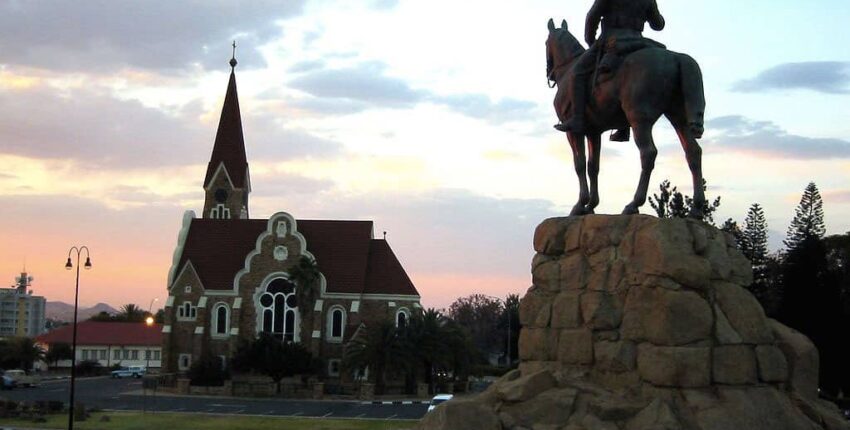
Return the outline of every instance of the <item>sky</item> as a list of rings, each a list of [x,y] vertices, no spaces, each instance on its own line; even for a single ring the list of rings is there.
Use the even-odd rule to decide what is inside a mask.
[[[424,306],[443,308],[458,297],[478,292],[503,298],[508,293],[523,294],[530,284],[531,240],[535,226],[547,217],[566,215],[579,193],[566,137],[552,129],[554,91],[545,85],[546,21],[566,19],[573,34],[581,35],[590,0],[500,2],[472,0],[274,1],[8,1],[0,2],[0,233],[0,275],[10,286],[24,265],[34,278],[33,290],[49,300],[74,301],[74,276],[63,268],[71,245],[88,245],[94,268],[81,274],[81,305],[165,302],[167,276],[183,212],[203,208],[202,184],[227,83],[232,40],[237,40],[237,81],[252,182],[251,216],[261,218],[283,210],[300,219],[373,219],[377,238],[383,232],[420,292]],[[804,187],[813,180],[822,192],[828,235],[850,232],[850,51],[846,45],[850,7],[845,0],[719,0],[708,2],[657,0],[668,27],[644,34],[694,58],[702,66],[707,103],[703,166],[709,197],[722,196],[716,220],[743,220],[752,202],[764,206],[773,249],[779,249]],[[603,141],[599,213],[619,213],[635,191],[641,161],[634,144]],[[689,170],[671,127],[661,121],[653,133],[659,152],[650,192],[666,178],[691,195]]]

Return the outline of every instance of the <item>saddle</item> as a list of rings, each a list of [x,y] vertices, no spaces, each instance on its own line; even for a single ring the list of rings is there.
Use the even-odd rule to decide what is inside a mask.
[[[602,58],[597,66],[596,73],[597,78],[596,83],[601,83],[613,78],[622,63],[627,56],[638,51],[649,48],[667,49],[665,45],[651,39],[640,36],[610,36],[604,45]]]

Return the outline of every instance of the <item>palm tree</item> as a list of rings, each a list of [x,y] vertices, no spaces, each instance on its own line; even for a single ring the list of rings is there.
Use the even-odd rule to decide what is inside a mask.
[[[434,386],[433,375],[438,370],[450,370],[453,356],[448,339],[456,333],[447,326],[448,320],[437,310],[430,308],[425,311],[413,315],[405,331],[408,345],[414,353],[418,368],[422,369],[425,380],[429,385],[429,390],[433,392]]]
[[[116,316],[117,321],[139,322],[143,322],[147,314],[147,313],[138,306],[134,304],[126,304],[122,306],[120,312]]]
[[[320,272],[317,263],[312,259],[306,256],[301,256],[296,264],[289,270],[291,279],[296,283],[297,287],[296,291],[299,307],[306,310],[312,308],[312,304],[319,292],[317,290],[319,286],[318,281],[320,276]]]
[[[386,373],[410,369],[413,355],[412,351],[401,330],[397,329],[392,321],[387,320],[365,327],[356,334],[345,348],[343,360],[346,367],[350,369],[363,369],[368,367],[374,377],[376,393],[380,394],[384,393]]]

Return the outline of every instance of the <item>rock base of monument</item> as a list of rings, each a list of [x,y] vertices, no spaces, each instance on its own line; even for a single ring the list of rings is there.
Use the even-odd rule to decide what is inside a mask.
[[[592,216],[548,219],[538,226],[534,236],[533,284],[520,304],[521,333],[519,344],[521,364],[479,395],[444,403],[420,422],[418,429],[537,430],[673,430],[686,429],[721,430],[850,429],[835,405],[817,398],[818,352],[805,336],[766,317],[759,303],[744,287],[752,282],[751,264],[735,247],[734,239],[715,228],[693,220],[656,218],[647,216]]]

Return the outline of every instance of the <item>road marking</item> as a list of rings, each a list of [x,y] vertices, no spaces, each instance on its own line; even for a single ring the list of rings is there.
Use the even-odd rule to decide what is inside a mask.
[[[63,388],[58,388],[60,389],[57,389],[47,390],[51,392],[56,392],[65,391],[65,389]]]
[[[235,414],[240,414],[244,412],[246,410],[244,409],[240,409],[233,412]]]
[[[329,412],[323,416],[323,418],[327,417],[333,414],[333,412]]]
[[[303,412],[301,411],[297,411],[299,412],[296,412],[290,415],[291,416],[299,416],[303,414]]]
[[[272,415],[273,415],[277,412],[274,410],[270,410],[272,411],[267,412],[267,414]]]
[[[405,405],[410,405],[414,403],[411,401],[402,401],[402,404]]]
[[[394,414],[386,418],[388,420],[393,418],[397,416],[397,414]]]
[[[363,413],[358,415],[354,418],[361,418],[365,416],[367,414]]]
[[[210,407],[226,407],[245,408],[246,406],[247,405],[229,404],[222,404],[212,403],[214,404],[209,404]]]

